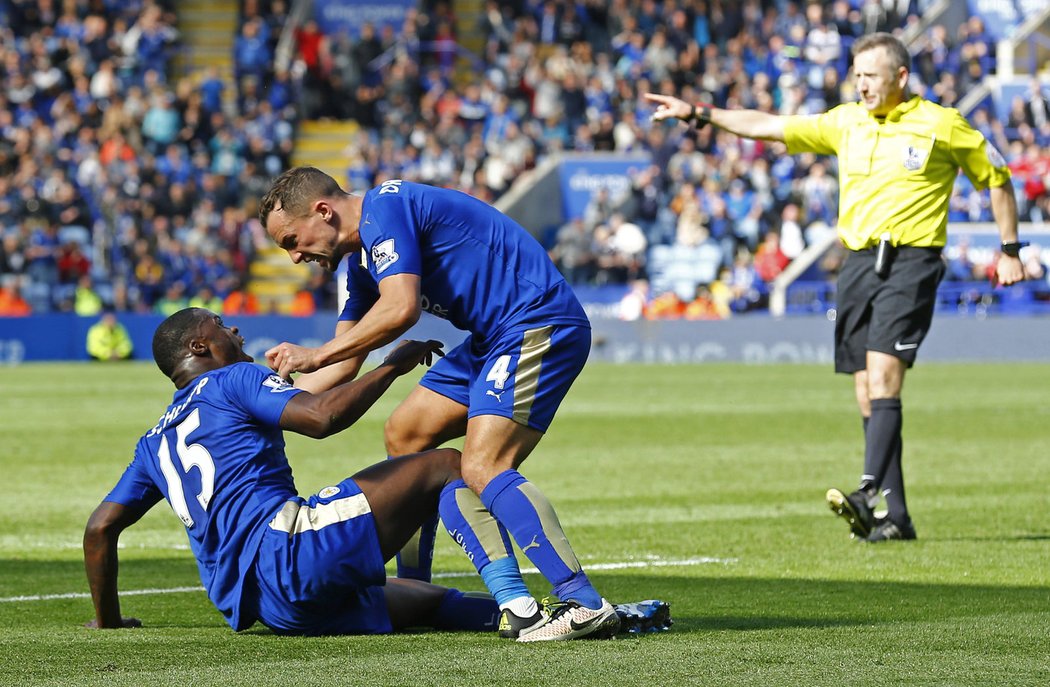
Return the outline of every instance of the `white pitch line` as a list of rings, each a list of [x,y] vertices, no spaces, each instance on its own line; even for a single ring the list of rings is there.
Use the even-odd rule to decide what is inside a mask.
[[[729,564],[737,562],[736,558],[697,557],[688,559],[672,560],[663,560],[657,559],[651,560],[602,563],[585,563],[583,567],[587,570],[611,570],[632,569],[656,567],[684,567],[708,564]],[[459,578],[477,576],[477,572],[451,572],[449,573],[436,573],[433,578]],[[535,574],[540,572],[535,568],[522,568],[521,573],[526,574]]]
[[[586,570],[613,570],[667,567],[686,567],[709,564],[721,564],[725,565],[736,563],[739,559],[733,558],[698,557],[690,559],[629,561],[586,564]],[[28,595],[0,598],[0,603],[31,602],[70,599],[86,599],[92,596],[87,592],[71,592],[58,594]],[[146,589],[121,591],[119,596],[131,596],[197,592],[206,591],[200,586]],[[458,572],[438,573],[432,576],[436,579],[464,578],[477,576],[477,572]],[[535,574],[539,572],[536,568],[523,568],[522,574]]]
[[[0,603],[5,603],[39,601],[66,599],[92,598],[89,593],[79,592],[57,594],[33,595],[0,598]],[[119,596],[128,596],[164,594],[205,591],[203,587],[196,586],[194,587],[179,587],[163,589],[148,589],[121,591]]]

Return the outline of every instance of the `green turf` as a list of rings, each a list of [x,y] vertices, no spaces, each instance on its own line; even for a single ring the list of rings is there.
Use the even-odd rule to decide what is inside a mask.
[[[615,602],[655,597],[671,601],[675,623],[670,633],[611,641],[520,646],[488,635],[429,633],[385,637],[277,638],[259,626],[239,635],[230,631],[201,591],[126,596],[123,611],[145,621],[143,629],[99,632],[80,627],[93,614],[87,598],[9,602],[10,597],[87,591],[79,551],[83,522],[129,461],[135,439],[154,423],[172,395],[165,379],[149,364],[122,365],[27,365],[0,371],[0,686],[12,685],[874,685],[924,684],[955,685],[1050,684],[1050,527],[1047,518],[1050,365],[921,365],[909,375],[905,395],[905,470],[919,542],[872,547],[848,541],[846,525],[832,516],[822,501],[827,486],[853,487],[861,466],[860,429],[849,380],[816,366],[589,366],[524,472],[547,493],[597,587]],[[320,442],[290,435],[289,450],[300,491],[310,493],[382,457],[381,423],[412,384],[404,380],[348,433]],[[162,505],[124,535],[121,574],[124,591],[199,586],[180,522]],[[449,573],[469,573],[469,564],[446,537],[440,537],[435,569]],[[443,580],[470,589],[481,589],[475,576]],[[646,567],[601,569],[600,563],[653,562]],[[548,591],[542,578],[532,573],[526,580],[538,595]]]

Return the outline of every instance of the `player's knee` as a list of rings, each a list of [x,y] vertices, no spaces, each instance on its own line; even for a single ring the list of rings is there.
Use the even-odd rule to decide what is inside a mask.
[[[429,448],[426,444],[425,438],[415,431],[411,423],[401,421],[396,412],[386,420],[384,427],[384,440],[387,453],[391,456],[397,456],[420,452]]]
[[[486,460],[472,459],[467,456],[463,456],[461,463],[462,478],[473,491],[479,495],[493,478],[506,469],[494,462]]]
[[[449,448],[444,448],[440,449],[436,449],[430,452],[431,459],[438,465],[443,472],[445,477],[445,483],[458,479],[462,476],[461,463],[461,453],[457,449]]]

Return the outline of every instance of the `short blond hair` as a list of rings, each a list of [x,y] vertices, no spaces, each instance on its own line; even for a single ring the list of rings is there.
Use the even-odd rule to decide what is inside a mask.
[[[884,32],[880,32],[862,36],[853,44],[851,52],[854,57],[863,52],[879,47],[884,47],[889,58],[891,72],[896,73],[901,66],[911,72],[911,56],[903,42],[891,34]]]

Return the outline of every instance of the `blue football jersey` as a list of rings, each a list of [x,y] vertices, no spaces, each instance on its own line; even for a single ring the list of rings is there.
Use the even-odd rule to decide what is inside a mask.
[[[462,192],[392,179],[364,194],[359,229],[363,247],[362,256],[348,256],[348,298],[339,319],[358,321],[378,299],[378,282],[388,276],[407,273],[421,276],[422,310],[449,320],[454,326],[474,334],[475,342],[482,346],[508,332],[519,331],[539,325],[558,324],[590,325],[581,305],[540,244],[519,224],[489,205]]]
[[[288,401],[300,392],[272,372],[252,363],[237,363],[202,375],[176,393],[172,403],[156,425],[138,441],[133,460],[106,500],[145,509],[166,498],[185,526],[207,595],[234,629],[244,629],[256,621],[253,613],[242,615],[245,576],[252,568],[263,530],[285,501],[297,495],[278,421]]]

